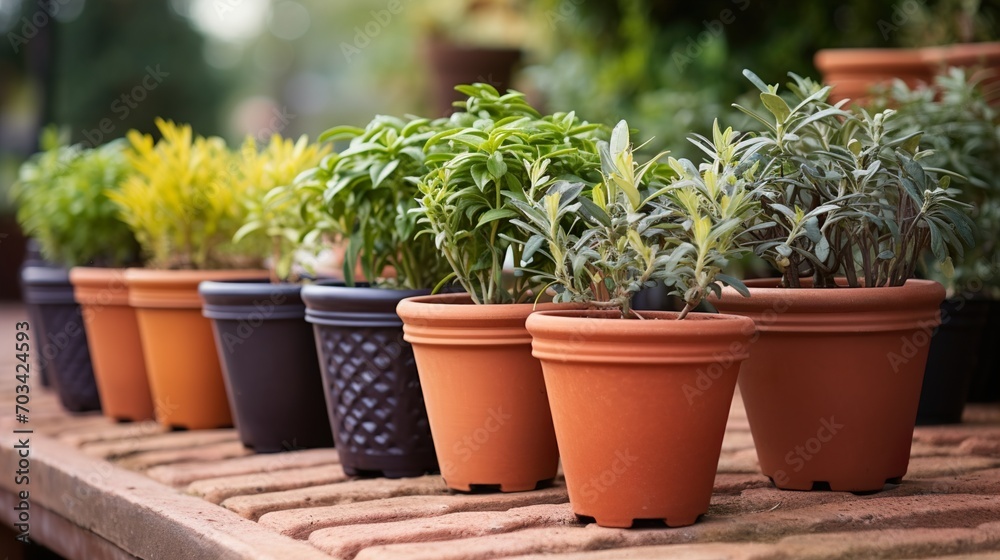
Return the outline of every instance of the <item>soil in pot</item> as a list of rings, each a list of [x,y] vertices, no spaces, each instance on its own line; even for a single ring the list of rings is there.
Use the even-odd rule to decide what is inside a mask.
[[[531,354],[531,338],[523,324],[533,309],[533,304],[499,305],[474,305],[466,294],[444,294],[411,298],[401,301],[397,310],[404,323],[405,339],[413,346],[441,472],[448,487],[458,491],[491,490],[510,492],[531,490],[548,483],[556,476],[559,456],[541,366]],[[552,309],[552,304],[542,304],[538,309]]]
[[[247,270],[169,270],[127,269],[126,274],[130,303],[136,310],[147,373],[158,422],[167,427],[178,429],[207,429],[233,426],[210,320],[202,316],[202,305],[197,289],[200,282],[207,280],[253,279],[266,282],[267,271]]]
[[[124,276],[124,269],[113,269],[77,267],[70,270],[70,279],[74,287],[74,296],[82,307],[89,348],[104,415],[118,421],[135,421],[150,420],[154,418],[154,410],[148,382],[135,310],[128,303],[128,292]]]
[[[203,314],[211,320],[230,405],[241,440],[245,446],[257,452],[272,452],[319,447],[332,447],[334,443],[327,417],[312,330],[306,320],[300,285],[250,282],[203,282],[198,289],[204,303]]]
[[[527,328],[533,337],[533,352],[542,364],[573,513],[591,518],[604,527],[631,527],[636,520],[658,520],[670,526],[689,525],[708,510],[725,430],[741,362],[746,358],[755,326],[749,318],[696,313],[679,322],[671,312],[643,312],[644,320],[621,320],[617,311],[577,311],[534,312],[527,320]]]
[[[988,304],[988,318],[983,331],[976,371],[973,377],[968,397],[968,402],[1000,402],[1000,301],[990,300]]]
[[[410,477],[438,471],[421,387],[411,346],[403,339],[402,322],[394,310],[400,300],[426,291],[395,290],[323,284],[304,286],[301,297],[307,305],[306,320],[313,324],[329,418],[341,463],[346,473],[361,476]]]
[[[42,327],[42,340],[34,339],[33,350],[38,362],[44,363],[50,381],[57,392],[62,406],[72,412],[80,412],[101,410],[101,403],[94,375],[80,306],[75,301],[67,269],[39,266],[33,266],[22,269],[22,280],[25,302],[30,306],[35,306],[36,320]]]
[[[921,393],[917,417],[917,425],[947,424],[960,423],[971,383],[978,367],[982,337],[988,319],[989,305],[988,300],[976,300],[954,299],[943,302],[941,309],[942,322],[932,337]]]
[[[762,471],[780,489],[807,490],[826,487],[835,491],[871,492],[881,490],[887,481],[898,482],[906,473],[920,393],[932,331],[937,325],[945,291],[937,282],[910,279],[903,287],[810,289],[778,289],[778,279],[747,281],[752,297],[744,298],[734,290],[724,289],[722,298],[711,301],[722,312],[753,317],[759,334],[751,349],[751,357],[743,364],[739,384]]]

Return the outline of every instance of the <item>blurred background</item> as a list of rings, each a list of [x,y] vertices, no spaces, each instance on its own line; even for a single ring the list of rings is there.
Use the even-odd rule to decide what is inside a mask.
[[[0,148],[0,254],[23,250],[6,194],[21,162],[36,150],[41,129],[50,122],[65,127],[74,142],[97,145],[121,136],[132,127],[152,134],[155,115],[192,124],[197,133],[219,135],[234,143],[248,133],[254,136],[316,134],[336,124],[365,124],[376,113],[438,115],[448,111],[453,83],[479,81],[526,91],[533,102],[550,111],[574,109],[585,119],[612,123],[624,117],[646,138],[655,137],[648,150],[669,149],[675,154],[692,155],[684,136],[709,130],[714,117],[738,126],[739,119],[728,106],[749,91],[739,71],[749,67],[769,83],[784,82],[787,71],[818,78],[812,57],[819,48],[920,46],[995,39],[1000,0],[719,0],[695,3],[635,0],[0,0]],[[16,255],[0,255],[3,297],[16,297]]]

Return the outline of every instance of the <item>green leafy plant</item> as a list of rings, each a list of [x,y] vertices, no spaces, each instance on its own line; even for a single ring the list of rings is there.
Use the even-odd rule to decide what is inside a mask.
[[[899,80],[880,91],[875,101],[880,107],[893,107],[897,111],[892,123],[899,133],[906,134],[923,131],[919,147],[927,153],[923,161],[928,165],[949,169],[961,174],[951,182],[960,188],[957,199],[971,206],[976,247],[955,262],[953,269],[947,264],[929,267],[928,273],[955,292],[968,292],[975,288],[981,288],[994,297],[1000,297],[1000,271],[996,270],[998,255],[997,241],[1000,236],[1000,114],[990,104],[981,84],[961,68],[952,68],[937,77],[932,85],[911,87]]]
[[[716,122],[713,141],[698,137],[694,142],[712,157],[699,168],[688,160],[669,159],[667,170],[655,163],[664,153],[641,165],[635,162],[627,124],[623,121],[614,129],[610,143],[599,143],[603,181],[589,189],[585,184],[556,180],[539,200],[512,201],[523,217],[511,221],[529,235],[527,259],[555,264],[550,271],[532,267],[531,272],[557,291],[556,301],[588,302],[593,307],[619,309],[623,318],[642,317],[631,306],[633,296],[641,289],[662,282],[686,302],[678,318],[683,319],[711,292],[721,293],[721,284],[732,285],[745,294],[747,289],[737,280],[721,273],[731,258],[743,252],[739,239],[757,207],[752,193],[757,165],[742,166],[751,146],[739,143],[733,130],[720,131]]]
[[[270,269],[272,282],[293,281],[299,280],[294,271],[295,257],[302,244],[311,245],[313,240],[303,236],[308,227],[307,214],[314,199],[295,186],[295,179],[302,173],[318,165],[329,149],[309,142],[305,134],[295,141],[274,134],[264,150],[258,150],[256,142],[252,137],[246,139],[231,169],[234,180],[242,182],[242,187],[236,190],[246,211],[246,221],[233,237],[238,244],[246,239],[256,239],[255,246],[270,247]]]
[[[232,171],[239,166],[233,162],[235,157],[221,138],[194,137],[190,126],[157,119],[156,124],[163,137],[155,143],[151,136],[129,130],[128,137],[131,147],[127,155],[135,172],[125,180],[120,190],[108,194],[118,206],[120,216],[132,229],[149,259],[147,266],[166,269],[204,269],[259,266],[261,250],[246,243],[233,243],[234,235],[246,220],[241,191],[254,188]]]
[[[12,194],[19,208],[16,216],[25,232],[39,241],[43,255],[49,260],[64,266],[91,265],[117,267],[132,264],[138,260],[139,248],[128,226],[117,217],[117,208],[107,194],[115,192],[131,171],[122,142],[115,142],[93,149],[62,145],[54,129],[48,129],[43,137],[43,151],[23,164]]]
[[[509,220],[519,215],[512,201],[530,202],[529,193],[540,193],[539,187],[559,179],[595,185],[600,179],[600,164],[595,142],[607,134],[603,126],[580,121],[573,112],[542,116],[524,100],[523,94],[513,91],[501,95],[489,85],[478,84],[456,88],[470,97],[459,106],[464,109],[451,117],[446,128],[429,139],[426,144],[428,173],[419,180],[419,208],[414,210],[451,266],[452,274],[445,280],[457,280],[477,304],[511,303],[528,301],[541,286],[517,270],[525,259],[527,235]],[[504,282],[504,266],[509,254],[516,272],[510,282]]]
[[[849,287],[899,286],[912,276],[928,247],[938,261],[945,261],[951,252],[962,255],[964,244],[972,244],[972,223],[966,213],[967,206],[956,199],[959,191],[948,187],[954,173],[925,165],[925,160],[932,152],[919,150],[921,132],[901,134],[891,128],[896,112],[890,109],[872,114],[861,108],[854,112],[844,109],[844,101],[832,107],[826,101],[830,89],[791,73],[792,105],[778,94],[777,86],[766,85],[750,71],[743,72],[760,91],[760,99],[767,112],[763,114],[739,105],[734,105],[762,125],[751,144],[761,164],[765,180],[761,194],[762,213],[752,225],[755,251],[782,272],[783,287],[800,287],[802,277],[812,277],[814,287],[836,287],[836,278],[843,277]]]
[[[417,217],[411,212],[416,206],[417,186],[411,179],[427,172],[424,146],[431,137],[440,130],[441,122],[426,119],[377,116],[363,129],[351,127],[332,127],[321,136],[321,141],[349,139],[348,148],[324,158],[320,165],[301,175],[298,188],[313,202],[305,212],[312,226],[306,235],[314,237],[322,233],[339,235],[348,242],[343,273],[347,284],[354,285],[359,275],[354,265],[360,261],[362,277],[375,285],[383,287],[413,289],[434,287],[448,272],[448,265],[439,255],[431,238],[418,235]]]

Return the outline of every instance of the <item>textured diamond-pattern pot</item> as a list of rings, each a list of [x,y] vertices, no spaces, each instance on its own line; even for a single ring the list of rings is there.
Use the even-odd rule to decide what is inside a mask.
[[[331,426],[344,471],[352,475],[382,475],[388,477],[416,476],[437,470],[437,463],[412,349],[403,339],[402,322],[396,314],[396,306],[401,299],[428,292],[312,284],[303,288],[302,297],[307,306],[306,320],[313,323]]]
[[[101,404],[95,380],[80,306],[74,300],[73,288],[66,269],[50,267],[26,267],[22,273],[25,303],[35,306],[36,320],[42,327],[42,338],[34,337],[33,351],[38,360],[43,363],[64,407],[73,412],[100,410]]]
[[[198,290],[204,302],[203,315],[211,319],[229,401],[241,440],[245,446],[259,452],[269,452],[318,447],[332,447],[334,443],[326,413],[321,380],[311,328],[305,321],[305,309],[299,285],[252,282],[202,282]]]

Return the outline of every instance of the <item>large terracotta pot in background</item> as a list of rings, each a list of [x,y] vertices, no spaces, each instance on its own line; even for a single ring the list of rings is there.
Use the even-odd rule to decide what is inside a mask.
[[[101,410],[101,404],[95,380],[80,306],[75,301],[67,269],[48,266],[29,266],[22,269],[22,285],[26,304],[34,307],[34,322],[42,327],[31,334],[33,342],[32,346],[36,364],[45,364],[40,367],[47,371],[52,386],[56,389],[62,406],[72,412],[80,412]]]
[[[427,43],[424,51],[430,68],[433,105],[438,115],[447,116],[454,112],[453,102],[464,100],[465,96],[454,89],[457,85],[481,82],[488,83],[502,93],[510,88],[514,69],[522,57],[522,50],[510,48],[469,47],[438,40],[432,40]]]
[[[312,330],[306,320],[300,285],[251,282],[202,282],[198,289],[204,302],[203,314],[211,320],[230,405],[241,440],[245,446],[257,452],[274,452],[319,447],[333,447],[333,441],[326,411]]]
[[[822,74],[823,82],[833,86],[830,97],[831,104],[846,98],[862,104],[867,101],[870,89],[876,85],[890,82],[898,77],[911,86],[921,83],[930,83],[934,75],[933,70],[920,49],[822,49],[815,54],[814,63],[816,67]]]
[[[504,492],[531,490],[557,476],[558,454],[549,406],[540,364],[531,354],[531,338],[523,325],[534,307],[530,304],[504,305],[474,305],[467,294],[444,294],[410,298],[400,302],[397,311],[404,324],[405,338],[413,347],[442,476],[449,488],[462,491],[497,488]],[[544,310],[552,305],[539,305]]]
[[[983,87],[993,105],[1000,104],[1000,61],[1000,42],[993,42],[967,43],[956,44],[940,47],[932,47],[926,48],[922,51],[932,70],[937,73],[943,72],[948,66],[955,66],[972,69],[972,79],[981,80]]]
[[[982,340],[988,317],[989,301],[982,299],[949,299],[941,304],[942,322],[934,334],[930,346],[919,403],[917,418],[917,425],[949,424],[961,422],[970,386],[978,368]]]
[[[113,269],[77,267],[70,270],[70,279],[73,285],[76,300],[82,307],[91,357],[104,415],[115,420],[138,421],[151,419],[155,416],[147,378],[136,313],[128,302],[128,289],[125,283],[124,269]]]
[[[150,387],[156,407],[156,420],[167,427],[193,429],[217,428],[231,426],[232,422],[210,320],[202,316],[202,305],[197,289],[200,282],[207,280],[254,279],[267,281],[266,271],[204,270],[168,270],[128,269],[125,276],[129,291],[129,302],[136,310]]]
[[[379,475],[393,478],[415,476],[438,470],[422,389],[411,346],[403,339],[402,322],[394,310],[402,298],[426,293],[430,290],[399,290],[317,284],[303,287],[302,298],[306,305],[306,320],[313,325],[329,419],[344,472],[353,475]]]
[[[617,311],[575,311],[540,311],[527,318],[527,329],[533,337],[533,352],[542,364],[573,513],[594,518],[598,525],[609,527],[630,527],[636,519],[664,520],[668,526],[688,526],[708,510],[728,417],[741,362],[746,359],[755,324],[748,318],[709,314],[692,314],[681,322],[673,312],[643,312],[644,320],[620,320]]]
[[[728,287],[714,304],[721,312],[749,316],[756,322],[759,337],[751,348],[751,357],[744,363],[739,383],[762,472],[781,489],[810,490],[828,485],[831,490],[863,492],[881,490],[887,481],[897,482],[907,472],[912,435],[932,331],[938,324],[945,291],[937,282],[910,279],[904,286],[879,288],[779,289],[777,279],[747,281],[752,295],[747,299]]]

